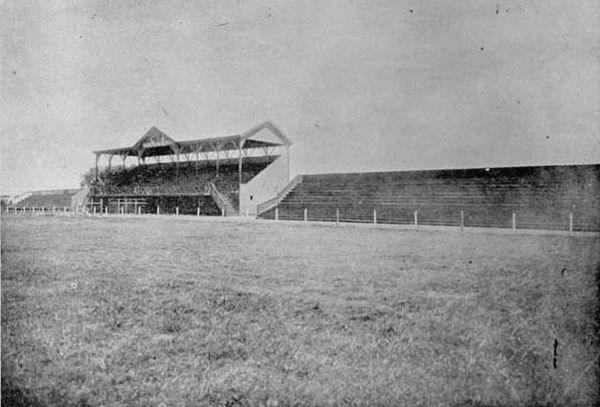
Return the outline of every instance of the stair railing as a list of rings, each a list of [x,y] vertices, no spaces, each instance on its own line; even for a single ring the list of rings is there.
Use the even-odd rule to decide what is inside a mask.
[[[209,183],[210,187],[211,195],[217,204],[220,210],[225,210],[225,214],[227,215],[235,212],[235,210],[229,201],[229,199],[220,192],[214,183]]]
[[[291,180],[276,196],[258,205],[257,206],[257,216],[272,209],[278,205],[296,186],[302,183],[303,177],[302,175],[298,175]]]

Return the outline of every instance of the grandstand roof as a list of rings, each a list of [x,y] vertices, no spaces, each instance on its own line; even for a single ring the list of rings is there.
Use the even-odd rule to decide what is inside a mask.
[[[282,146],[290,146],[292,143],[279,129],[270,122],[266,121],[240,135],[235,135],[191,140],[181,141],[176,141],[157,128],[152,126],[133,146],[94,151],[96,155],[104,154],[109,155],[146,157],[151,156],[157,156],[170,155],[180,153],[195,153],[217,151],[223,151]],[[280,142],[275,142],[256,139],[252,139],[263,129],[268,129]]]

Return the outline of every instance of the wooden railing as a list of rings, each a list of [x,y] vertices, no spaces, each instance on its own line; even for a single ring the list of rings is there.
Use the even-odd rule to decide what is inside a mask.
[[[262,203],[257,206],[257,216],[277,206],[296,186],[302,183],[303,177],[302,175],[298,175],[291,180],[275,197]]]
[[[90,190],[88,186],[84,186],[82,189],[72,196],[71,201],[71,206],[73,210],[77,212],[86,208]]]
[[[210,183],[210,188],[211,196],[221,211],[224,211],[224,216],[235,216],[238,214],[234,207],[226,196],[220,192],[214,183]]]

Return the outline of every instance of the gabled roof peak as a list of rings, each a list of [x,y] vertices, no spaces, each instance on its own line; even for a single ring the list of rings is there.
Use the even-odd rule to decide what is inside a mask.
[[[254,148],[284,146],[289,147],[292,143],[271,121],[267,120],[254,127],[240,135],[236,135],[203,139],[181,141],[177,142],[155,126],[153,124],[146,132],[133,146],[103,150],[94,151],[95,154],[102,154],[128,156],[136,156],[141,157],[155,155],[168,155],[172,153],[182,153],[231,150]],[[275,137],[279,141],[274,141],[262,140],[258,137],[254,138],[263,129],[269,130]]]
[[[168,146],[175,145],[176,143],[174,140],[155,126],[153,126],[131,147],[135,150],[142,150],[149,147]]]

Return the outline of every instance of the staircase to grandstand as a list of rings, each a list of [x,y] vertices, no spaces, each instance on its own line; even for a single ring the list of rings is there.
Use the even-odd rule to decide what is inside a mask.
[[[417,224],[511,228],[514,215],[519,228],[546,229],[566,229],[571,221],[573,230],[600,230],[600,166],[559,166],[430,171],[422,171],[305,175],[290,185],[276,197],[259,206],[259,218],[274,219],[277,211],[278,219],[297,220],[333,221],[411,224],[417,219]]]
[[[239,212],[235,209],[231,201],[227,196],[220,192],[214,183],[210,183],[209,186],[210,191],[210,195],[213,199],[216,204],[222,212],[224,216],[238,216]]]
[[[73,211],[78,212],[84,210],[87,206],[89,198],[89,194],[90,190],[88,186],[84,186],[81,190],[77,191],[73,196],[72,194],[70,206]]]
[[[298,174],[289,184],[273,198],[265,202],[258,205],[257,210],[257,214],[262,214],[271,210],[278,206],[287,196],[290,192],[294,190],[301,182],[302,184],[303,176]]]
[[[17,205],[30,196],[31,196],[31,192],[27,192],[25,193],[9,197],[8,202],[8,204],[13,205]]]

